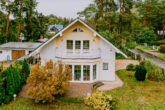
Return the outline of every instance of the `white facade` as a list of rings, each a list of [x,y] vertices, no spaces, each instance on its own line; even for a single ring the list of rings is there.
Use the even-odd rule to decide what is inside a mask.
[[[115,53],[118,52],[126,56],[125,54],[124,54],[95,31],[78,18],[77,20],[73,21],[70,25],[65,28],[56,35],[42,45],[30,54],[29,56],[35,56],[39,55],[41,59],[42,64],[47,61],[51,59],[55,61],[60,60],[64,63],[69,65],[72,69],[72,81],[70,82],[83,83],[91,83],[95,81],[114,81],[115,79]],[[75,31],[73,30],[78,29]]]

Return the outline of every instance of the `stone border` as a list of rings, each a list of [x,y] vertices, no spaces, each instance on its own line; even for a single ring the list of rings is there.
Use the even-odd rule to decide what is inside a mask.
[[[165,59],[162,58],[152,54],[144,50],[137,48],[136,47],[137,50],[147,54],[153,56],[151,57],[155,57],[159,59],[160,60],[161,60],[165,61]]]

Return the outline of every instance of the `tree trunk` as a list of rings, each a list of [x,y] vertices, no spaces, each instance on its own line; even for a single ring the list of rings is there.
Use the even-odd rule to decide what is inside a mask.
[[[5,40],[7,44],[8,39],[7,41],[7,37],[9,30],[9,25],[10,13],[11,10],[10,7],[7,15],[6,28],[5,33],[6,37]]]
[[[101,14],[103,20],[103,0],[101,0]]]
[[[111,16],[109,16],[109,32],[111,32]]]
[[[146,27],[146,20],[145,17],[143,23],[144,27]]]
[[[122,9],[122,14],[124,14],[125,8],[125,0],[122,0],[123,4]]]
[[[18,29],[18,33],[17,40],[19,41],[21,29],[21,20],[19,20]],[[22,0],[20,0],[20,17],[22,17]]]
[[[6,36],[5,41],[8,42],[7,37],[9,31],[9,27],[10,17],[11,8],[9,7],[8,13],[7,16],[6,27],[5,34]],[[13,6],[16,1],[17,0],[15,0],[14,1],[12,4]]]
[[[163,32],[162,39],[164,39],[165,33],[165,24],[164,22],[163,28]]]
[[[165,37],[164,38],[165,34],[165,22],[164,20],[163,28],[163,32],[162,39],[164,39]],[[165,20],[165,16],[164,14],[164,18]]]
[[[21,29],[21,22],[19,22],[18,27],[18,33],[17,40],[19,41]]]

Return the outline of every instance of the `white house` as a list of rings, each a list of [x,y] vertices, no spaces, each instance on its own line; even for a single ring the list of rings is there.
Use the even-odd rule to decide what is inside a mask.
[[[69,64],[72,69],[72,75],[73,77],[71,82],[82,83],[91,83],[97,81],[111,81],[115,80],[115,52],[120,53],[126,57],[128,57],[127,56],[113,45],[89,26],[81,20],[78,18],[75,20],[70,24],[50,39],[37,48],[31,53],[30,52],[29,57],[40,57],[42,63],[51,59],[55,61],[60,60],[66,64]]]
[[[43,43],[32,42],[34,43],[30,42],[25,43],[21,42],[10,42],[2,45],[0,45],[0,61],[11,61],[16,60],[26,55],[27,55],[40,45]]]

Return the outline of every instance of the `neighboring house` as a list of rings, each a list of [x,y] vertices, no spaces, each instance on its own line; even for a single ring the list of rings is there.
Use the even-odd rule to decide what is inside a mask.
[[[55,61],[60,60],[66,64],[68,64],[72,70],[72,75],[73,77],[71,82],[84,83],[91,83],[97,81],[114,81],[115,79],[115,56],[116,52],[121,54],[126,57],[127,57],[125,54],[118,49],[112,44],[99,34],[80,19],[76,19],[70,24],[50,39],[37,48],[31,53],[30,52],[29,57],[33,57],[36,58],[40,57],[41,61],[42,64],[51,59]]]
[[[160,35],[165,35],[165,31],[161,30],[162,31],[157,31],[157,34]]]
[[[33,43],[28,42],[30,43],[16,42],[11,42],[1,45],[0,46],[0,61],[13,61],[18,59],[30,53],[31,52],[40,45],[41,45],[41,43],[37,43],[33,42]]]
[[[49,28],[49,31],[53,32],[57,32],[63,29],[63,25],[58,25],[54,24],[56,25],[49,25],[48,30]]]

